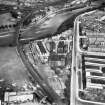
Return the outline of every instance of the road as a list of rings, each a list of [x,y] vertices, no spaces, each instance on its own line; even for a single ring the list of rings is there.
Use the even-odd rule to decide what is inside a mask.
[[[77,48],[79,43],[78,37],[78,33],[80,32],[77,31],[78,29],[77,30],[78,26],[77,25],[78,17],[77,17],[74,23],[74,30],[73,45],[73,50],[72,55],[73,53],[72,58],[73,56],[72,60],[73,58],[72,63],[72,70],[71,75],[72,73],[71,78],[71,105],[104,105],[104,102],[103,104],[101,103],[96,103],[98,102],[95,103],[91,101],[92,102],[86,101],[85,101],[81,99],[77,96],[78,90],[78,78],[77,73],[78,69],[77,62],[79,51],[78,49],[80,48]]]
[[[64,9],[61,10],[54,13],[55,14],[49,14],[51,15],[47,16],[41,20],[41,21],[36,24],[37,23],[33,24],[30,28],[30,26],[26,28],[26,30],[22,33],[21,33],[20,37],[20,41],[24,43],[31,41],[29,40],[34,40],[46,37],[50,37],[62,32],[70,28],[71,27],[73,27],[73,22],[76,17],[82,13],[84,13],[84,12],[93,10],[98,8],[101,6],[86,7],[85,8],[83,4],[82,6],[72,7]],[[16,29],[17,31],[19,27],[15,27],[14,29],[12,32],[9,32],[12,30],[5,31],[0,33],[0,46],[5,46],[5,45],[7,46],[11,44],[12,45],[16,46],[16,42],[15,41],[17,40],[17,36],[14,30]],[[27,16],[21,21],[20,22],[20,23],[24,21],[24,20]],[[52,16],[53,15],[55,16]]]
[[[70,101],[71,99],[71,104],[69,105],[76,105],[76,88],[77,90],[76,83],[76,32],[77,28],[76,25],[76,21],[75,19],[74,26],[74,31],[73,44],[72,57],[72,63],[71,76],[71,95],[70,99],[71,97]]]
[[[21,58],[22,58],[22,60],[27,68],[28,68],[28,71],[34,79],[35,80],[37,81],[43,90],[44,95],[47,96],[48,96],[49,100],[52,102],[60,102],[61,99],[60,98],[55,92],[49,85],[46,79],[46,75],[45,77],[44,73],[41,73],[43,72],[39,70],[37,66],[35,67],[31,64],[27,58],[28,57],[24,54],[22,45],[19,44],[17,48]],[[59,104],[61,105],[61,103]]]
[[[85,7],[87,8],[75,10],[71,12],[72,11],[65,12],[67,13],[59,14],[53,18],[47,18],[40,23],[37,27],[35,25],[28,29],[24,32],[22,33],[20,37],[20,41],[24,41],[23,42],[28,40],[28,42],[32,40],[36,40],[41,38],[48,37],[49,34],[50,36],[55,34],[56,32],[57,34],[58,28],[59,27],[62,29],[60,26],[62,22],[63,24],[63,22],[67,23],[62,25],[64,26],[65,24],[65,26],[69,23],[69,27],[70,26],[74,27],[73,26],[72,24],[76,17],[81,14],[85,12],[93,10],[99,7],[90,8],[92,7]],[[60,100],[56,93],[51,89],[46,81],[47,80],[43,77],[45,76],[41,76],[41,73],[36,69],[32,67],[33,66],[29,64],[29,61],[27,61],[25,56],[24,55],[22,51],[24,49],[20,48],[20,45],[18,45],[20,55],[23,60],[23,61],[27,67],[29,71],[34,78],[35,79],[37,80],[44,90],[46,95],[48,95],[51,100]],[[74,64],[72,66],[73,70],[72,71],[72,79],[71,83],[72,81],[71,92],[72,90],[71,94],[73,97],[71,99],[71,104],[73,105],[77,103],[75,102],[77,102],[75,97],[76,95],[76,85],[75,87],[76,79],[76,63],[75,65],[76,59],[75,60],[76,54],[76,50],[75,52],[76,47],[74,43],[74,51],[73,49],[74,62],[73,60]],[[74,42],[76,42],[76,39],[74,39]],[[72,21],[70,24],[70,22],[67,21]],[[45,85],[46,83],[47,85],[47,86]],[[58,20],[60,21],[57,21]]]
[[[71,27],[73,27],[74,21],[77,16],[85,12],[86,12],[99,8],[99,6],[95,6],[97,7],[86,7],[77,9],[77,8],[73,10],[71,9],[67,9],[60,11],[53,16],[47,16],[41,20],[38,24],[32,24],[34,25],[26,29],[26,31],[22,32],[20,36],[20,41],[24,43],[27,42],[31,41],[32,40],[36,40],[48,37],[51,37],[59,33],[61,33],[66,30],[70,28]]]

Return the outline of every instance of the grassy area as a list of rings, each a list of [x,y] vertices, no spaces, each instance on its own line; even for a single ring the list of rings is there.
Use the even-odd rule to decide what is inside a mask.
[[[18,86],[22,86],[22,83],[24,83],[24,80],[28,79],[28,78],[27,74],[26,69],[21,60],[17,54],[16,48],[14,47],[10,48],[12,47],[5,47],[1,48],[0,46],[0,79],[3,79],[9,82],[17,83]]]

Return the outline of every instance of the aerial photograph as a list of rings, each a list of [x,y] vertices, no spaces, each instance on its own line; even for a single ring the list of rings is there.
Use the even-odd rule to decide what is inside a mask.
[[[0,105],[105,105],[105,0],[0,0]]]

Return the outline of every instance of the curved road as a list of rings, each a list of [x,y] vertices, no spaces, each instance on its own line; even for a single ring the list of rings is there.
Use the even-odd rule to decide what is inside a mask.
[[[46,37],[50,37],[54,35],[55,35],[60,32],[60,33],[68,28],[73,27],[73,22],[77,16],[85,12],[93,10],[98,8],[100,7],[86,7],[84,8],[75,10],[64,12],[60,12],[53,17],[47,17],[43,22],[43,20],[38,24],[35,25],[35,24],[31,27],[22,33],[20,37],[18,45],[17,44],[17,48],[19,52],[20,56],[22,59],[25,65],[28,69],[28,70],[31,74],[34,79],[37,80],[44,91],[42,92],[48,96],[49,100],[53,102],[54,101],[56,101],[60,104],[58,105],[62,105],[60,97],[59,97],[47,83],[43,78],[43,77],[40,76],[40,72],[36,71],[28,61],[24,55],[22,51],[23,51],[23,50],[20,44],[19,43],[22,42],[22,43],[29,42],[29,41],[38,39]],[[66,28],[62,28],[65,26],[67,26]],[[14,76],[9,76],[12,78]],[[17,57],[14,59],[13,57],[14,61]],[[17,68],[16,71],[17,72],[18,72]],[[4,36],[0,37],[3,38],[3,37]],[[73,67],[74,69],[76,68],[74,67]],[[15,75],[17,74],[15,73],[14,73]],[[5,46],[4,48],[6,49]],[[12,47],[11,50],[12,52]],[[20,73],[19,76],[21,75]],[[12,39],[11,37],[10,39]],[[5,64],[4,62],[3,64]],[[12,73],[10,74],[12,75]],[[5,41],[5,38],[4,39]],[[12,68],[12,65],[11,66]]]
[[[23,61],[25,65],[28,69],[29,72],[32,76],[39,84],[43,90],[45,96],[48,96],[48,99],[52,102],[56,102],[61,104],[59,105],[63,105],[60,103],[61,101],[60,97],[55,93],[55,92],[49,85],[47,82],[45,77],[43,75],[42,77],[42,72],[36,67],[38,66],[34,67],[33,66],[29,61],[27,58],[27,57],[24,53],[22,45],[19,44],[17,48],[21,58],[22,58],[22,62]]]
[[[25,43],[27,43],[33,40],[41,39],[42,38],[46,37],[50,37],[57,34],[59,30],[60,27],[63,30],[60,30],[60,32],[66,30],[68,28],[73,27],[73,22],[77,16],[85,12],[87,12],[98,8],[100,7],[86,7],[84,8],[71,11],[68,11],[64,13],[60,13],[51,18],[52,17],[48,18],[50,17],[45,18],[44,22],[43,19],[40,23],[29,28],[25,31],[21,33],[19,42],[18,43],[18,50],[21,57],[24,63],[28,69],[28,70],[31,74],[34,79],[36,79],[45,92],[45,93],[52,102],[54,101],[55,102],[59,103],[59,105],[60,105],[64,104],[62,103],[60,98],[48,84],[41,74],[40,71],[34,68],[33,67],[25,56],[23,52],[23,49],[20,43],[20,42]],[[65,26],[69,26],[63,29],[62,28],[63,27]],[[72,101],[73,103],[72,105],[74,104],[74,101]],[[74,67],[73,67],[74,69],[76,68]],[[73,79],[75,77],[74,75]],[[75,92],[75,89],[74,90]]]
[[[20,42],[25,43],[30,42],[28,41],[40,39],[53,36],[57,34],[58,33],[60,33],[70,28],[71,27],[73,27],[74,21],[77,16],[85,12],[86,12],[97,9],[98,8],[100,8],[100,6],[94,6],[96,7],[92,6],[94,7],[86,7],[70,11],[60,11],[57,15],[56,13],[53,17],[51,16],[52,17],[47,16],[47,17],[43,19],[45,20],[41,19],[43,20],[37,24],[35,24],[29,28],[26,29],[26,31],[22,32],[20,36]]]
[[[25,30],[22,34],[21,32],[20,38],[20,42],[25,43],[29,42],[30,40],[34,40],[46,37],[50,37],[57,34],[58,33],[60,33],[66,30],[71,27],[73,27],[73,22],[76,17],[77,16],[84,12],[93,10],[98,8],[101,6],[85,7],[85,5],[80,6],[67,8],[68,9],[63,9],[54,13],[50,15],[45,17],[46,18],[41,19],[41,21],[32,25],[25,29]],[[17,36],[15,32],[16,29],[17,31],[19,27],[20,26],[18,26],[13,29],[15,30],[13,30],[10,29],[1,33],[0,34],[0,46],[5,46],[12,45],[16,46],[16,42],[18,37]],[[18,25],[24,21],[26,19],[32,15],[32,12],[25,17],[25,18],[20,21]]]

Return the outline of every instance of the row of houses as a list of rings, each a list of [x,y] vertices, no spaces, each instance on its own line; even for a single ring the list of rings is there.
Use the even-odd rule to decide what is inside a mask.
[[[105,86],[105,63],[104,65],[105,62],[104,57],[88,55],[84,55],[83,59],[84,61],[82,62],[84,62],[82,66],[83,70],[82,68],[83,76],[82,74],[83,78],[84,76],[83,81],[86,82],[84,88],[96,88],[103,89]]]
[[[20,104],[23,103],[32,102],[34,100],[34,96],[33,92],[29,91],[25,91],[27,92],[5,92],[4,101],[5,105],[6,103],[11,105],[14,104],[18,104],[16,103]]]

